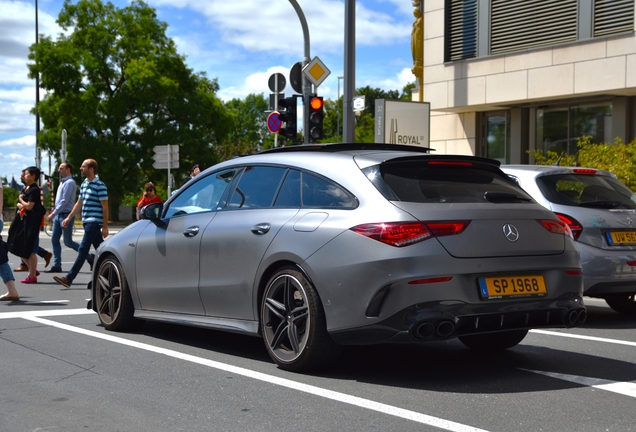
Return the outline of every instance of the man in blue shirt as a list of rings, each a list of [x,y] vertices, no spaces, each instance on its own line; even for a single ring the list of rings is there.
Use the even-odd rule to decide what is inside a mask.
[[[71,248],[77,252],[79,248],[79,244],[73,240],[72,236],[73,232],[74,217],[70,219],[69,223],[66,227],[62,227],[62,222],[70,213],[74,206],[77,188],[76,184],[72,177],[72,165],[68,162],[62,162],[59,166],[58,171],[60,178],[60,182],[55,200],[55,206],[49,214],[48,219],[52,224],[52,241],[54,261],[52,268],[46,273],[62,273],[61,262],[61,249],[60,238],[63,234],[65,246]]]
[[[97,175],[97,162],[93,159],[86,159],[81,165],[80,170],[85,179],[80,187],[79,197],[68,216],[62,222],[63,227],[69,226],[72,218],[81,210],[84,235],[78,250],[78,255],[73,266],[65,277],[54,276],[55,280],[69,289],[87,258],[90,260],[94,257],[89,257],[89,252],[91,245],[96,249],[108,235],[108,199],[107,188]]]

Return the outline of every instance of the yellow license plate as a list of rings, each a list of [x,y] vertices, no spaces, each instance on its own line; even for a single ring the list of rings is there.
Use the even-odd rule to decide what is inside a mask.
[[[632,231],[618,231],[614,232],[610,232],[609,234],[611,237],[611,244],[616,245],[621,245],[636,244],[636,232]]]
[[[507,276],[479,278],[479,283],[481,294],[483,298],[498,298],[518,296],[539,296],[547,294],[547,289],[543,275],[527,275],[525,276]]]

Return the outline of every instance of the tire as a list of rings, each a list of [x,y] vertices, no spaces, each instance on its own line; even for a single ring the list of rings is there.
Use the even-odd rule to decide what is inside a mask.
[[[100,263],[97,275],[97,282],[94,295],[97,313],[100,321],[107,330],[120,331],[127,331],[139,328],[144,322],[134,318],[134,307],[125,275],[122,266],[116,258],[112,257],[108,257]]]
[[[465,336],[460,336],[459,339],[463,344],[472,349],[483,351],[501,351],[515,346],[521,342],[529,332],[526,328],[522,330],[512,330],[500,332]]]
[[[617,312],[627,315],[636,315],[636,294],[622,293],[607,295],[604,299],[611,308]]]
[[[281,369],[298,372],[327,367],[336,361],[341,349],[330,337],[326,329],[326,320],[320,299],[314,287],[299,271],[292,267],[288,267],[280,270],[269,280],[262,299],[261,308],[261,324],[263,337],[267,351],[273,360]]]

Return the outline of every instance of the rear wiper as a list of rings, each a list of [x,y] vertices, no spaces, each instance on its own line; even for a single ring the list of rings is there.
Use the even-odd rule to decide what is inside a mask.
[[[488,191],[484,193],[484,198],[489,201],[495,203],[509,203],[522,201],[525,202],[531,202],[533,199],[524,197],[517,195],[513,193],[503,192]]]
[[[592,201],[582,202],[577,205],[581,207],[592,208],[599,208],[616,209],[621,207],[626,208],[634,208],[630,207],[624,205],[621,201],[609,200],[600,200],[598,201]]]

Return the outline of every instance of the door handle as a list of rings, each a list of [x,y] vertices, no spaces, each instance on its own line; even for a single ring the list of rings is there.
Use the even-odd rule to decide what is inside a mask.
[[[199,227],[196,226],[192,226],[185,229],[184,233],[183,231],[184,236],[189,237],[193,237],[197,235],[199,231]]]
[[[265,234],[271,229],[271,225],[268,223],[261,223],[252,227],[251,231],[255,234],[259,234],[260,235]]]

